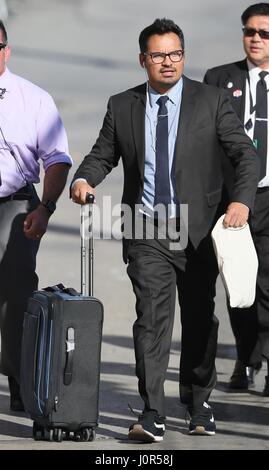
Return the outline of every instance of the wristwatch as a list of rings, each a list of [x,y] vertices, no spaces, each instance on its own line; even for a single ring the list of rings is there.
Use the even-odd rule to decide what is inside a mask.
[[[50,215],[52,215],[56,209],[56,205],[54,201],[48,199],[41,203],[47,210]]]

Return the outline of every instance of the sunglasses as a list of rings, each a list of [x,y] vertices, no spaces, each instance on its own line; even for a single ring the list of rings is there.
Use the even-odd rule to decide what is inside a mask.
[[[261,39],[269,39],[269,31],[263,30],[264,29],[257,30],[253,28],[244,27],[242,30],[245,37],[254,37],[256,33],[260,36]]]
[[[2,43],[0,43],[0,51],[6,47],[7,45],[8,44]]]

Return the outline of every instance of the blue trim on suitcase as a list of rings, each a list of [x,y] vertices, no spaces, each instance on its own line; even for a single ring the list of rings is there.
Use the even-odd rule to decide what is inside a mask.
[[[53,322],[52,320],[48,321],[48,348],[47,353],[45,359],[44,356],[46,342],[45,339],[45,315],[43,307],[41,303],[39,302],[42,315],[42,323],[41,327],[42,335],[40,339],[40,344],[38,361],[37,374],[37,380],[36,396],[38,408],[41,414],[45,413],[44,412],[45,406],[45,400],[48,399],[49,393],[50,365],[51,363],[52,339],[52,332]],[[41,392],[41,388],[42,370],[45,369],[44,377],[43,394]],[[45,360],[44,369],[43,367],[44,359]]]
[[[44,327],[45,323],[45,319],[44,310],[41,304],[40,303],[42,315],[42,323],[41,328],[42,332],[42,336],[40,340],[40,345],[38,362],[37,377],[37,388],[36,392],[37,400],[37,404],[40,412],[43,413],[43,411],[41,405],[40,391],[42,372],[43,359],[44,347],[44,342],[45,329]],[[42,329],[43,326],[43,331]]]
[[[49,342],[49,346],[47,363],[47,367],[45,384],[46,386],[45,395],[45,399],[48,399],[49,393],[49,387],[50,369],[51,360],[52,342],[52,334],[53,324],[53,320],[51,320],[50,323]]]

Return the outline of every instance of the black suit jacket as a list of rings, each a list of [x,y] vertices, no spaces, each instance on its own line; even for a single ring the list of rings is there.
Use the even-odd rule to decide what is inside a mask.
[[[204,78],[204,83],[222,88],[225,88],[231,101],[233,107],[242,123],[244,119],[245,107],[246,81],[248,74],[247,59],[233,63],[227,64],[213,68],[207,71]],[[236,96],[236,89],[242,92],[241,96]]]
[[[204,83],[225,89],[233,108],[237,114],[242,123],[244,123],[245,105],[246,81],[248,73],[247,59],[244,60],[215,67],[207,71],[204,78]],[[225,184],[225,194],[231,195],[235,178],[235,174],[234,169],[230,162],[222,158]],[[235,96],[239,93],[239,96]]]
[[[211,230],[222,195],[223,175],[221,160],[221,146],[236,168],[236,180],[233,191],[232,200],[244,203],[251,209],[253,206],[258,176],[257,158],[251,140],[247,137],[241,124],[230,104],[229,100],[224,91],[189,79],[184,76],[181,108],[175,153],[175,176],[178,201],[189,205],[189,237],[195,248]],[[77,178],[84,178],[95,188],[118,163],[121,156],[124,170],[124,185],[122,202],[134,209],[135,204],[141,203],[144,178],[146,83],[137,87],[111,97],[99,136],[91,151],[85,158],[75,174],[73,181]],[[124,239],[124,259],[127,260],[127,245]]]

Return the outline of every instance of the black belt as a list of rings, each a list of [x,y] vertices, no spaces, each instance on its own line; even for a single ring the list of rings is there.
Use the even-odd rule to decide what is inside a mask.
[[[32,185],[28,184],[27,185],[22,188],[21,188],[16,192],[8,196],[4,197],[0,197],[0,203],[2,203],[13,200],[30,200],[32,196],[31,186]]]
[[[269,187],[267,186],[263,187],[258,187],[257,189],[257,193],[261,193],[265,192],[269,190]]]
[[[174,225],[175,227],[179,227],[180,225],[180,218],[170,218],[165,220],[156,218],[153,219],[153,221],[154,225],[158,227],[160,226],[167,225]]]
[[[170,225],[174,225],[178,230],[178,228],[180,225],[180,219],[179,217],[166,219],[165,220],[160,217],[149,217],[144,214],[143,215],[143,219],[147,221],[151,221],[154,225],[154,226],[159,227],[166,225],[166,226]]]

